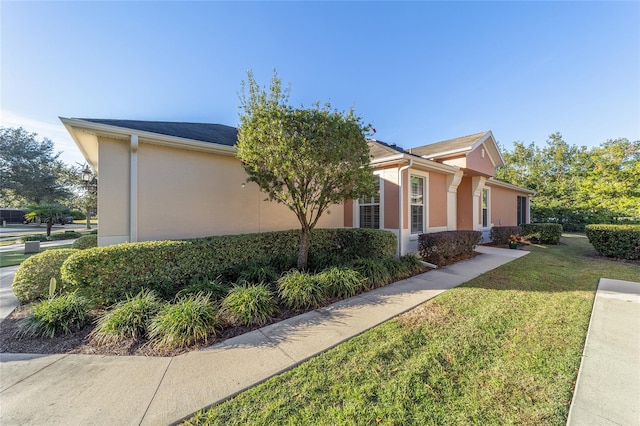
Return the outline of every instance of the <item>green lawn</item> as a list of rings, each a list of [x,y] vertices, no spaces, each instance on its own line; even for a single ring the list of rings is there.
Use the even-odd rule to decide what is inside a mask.
[[[0,267],[4,267],[18,265],[28,258],[34,254],[24,254],[24,249],[14,251],[4,252],[0,252]],[[72,243],[51,247],[42,247],[41,252],[46,250],[66,248],[71,248]]]
[[[597,283],[600,277],[634,280],[640,278],[640,266],[589,257],[594,251],[584,236],[565,235],[560,246],[530,247],[532,253],[447,292],[412,311],[371,330],[289,371],[271,379],[207,411],[197,413],[187,424],[316,424],[327,425],[350,424],[440,425],[449,424],[493,424],[565,425],[582,352]]]

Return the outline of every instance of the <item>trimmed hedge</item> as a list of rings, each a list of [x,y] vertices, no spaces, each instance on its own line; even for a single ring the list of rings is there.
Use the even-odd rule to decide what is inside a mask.
[[[420,234],[418,238],[418,245],[419,253],[424,261],[440,266],[448,265],[454,262],[461,256],[472,256],[473,250],[479,243],[481,238],[481,232],[477,231],[466,231],[447,231],[432,233]]]
[[[212,277],[233,275],[245,265],[258,261],[268,264],[279,259],[298,256],[299,230],[285,231],[254,234],[220,236],[178,241],[155,241],[139,243],[129,243],[83,250],[68,258],[62,268],[62,277],[99,306],[107,305],[124,299],[126,294],[136,294],[142,287],[153,290],[165,298],[170,298],[197,276],[207,276]],[[395,255],[396,247],[396,236],[389,231],[342,228],[338,229],[319,229],[312,232],[309,253],[310,259],[330,253],[348,260],[359,258],[383,258]]]
[[[78,238],[83,235],[73,230],[68,230],[61,233],[53,233],[48,237],[44,234],[34,234],[25,236],[18,239],[18,241],[39,241],[43,242],[48,241],[74,239]]]
[[[522,235],[525,239],[530,240],[532,239],[545,244],[558,244],[563,230],[562,225],[557,223],[531,223],[522,225]]]
[[[588,225],[585,230],[587,238],[597,252],[603,256],[612,257],[630,260],[640,259],[640,225]]]
[[[85,235],[79,238],[72,244],[72,248],[81,250],[90,248],[97,247],[97,235],[93,234]]]
[[[504,245],[509,243],[509,237],[512,235],[521,235],[522,231],[521,227],[517,226],[493,226],[490,232],[490,237],[491,241],[495,244],[500,244]]]
[[[21,303],[26,303],[41,299],[46,299],[49,295],[49,286],[51,278],[55,277],[59,287],[64,282],[61,276],[60,269],[62,264],[69,257],[79,251],[74,249],[50,249],[34,255],[26,259],[17,270],[14,279],[12,286],[13,292]]]

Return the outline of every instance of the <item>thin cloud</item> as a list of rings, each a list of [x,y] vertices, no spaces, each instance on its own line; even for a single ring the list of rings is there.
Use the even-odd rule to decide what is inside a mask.
[[[60,159],[64,162],[70,165],[74,165],[85,162],[85,160],[75,143],[61,123],[56,124],[33,119],[32,118],[24,117],[7,110],[0,110],[0,125],[4,127],[12,127],[14,128],[21,127],[29,132],[38,134],[38,139],[47,138],[53,141],[56,152],[62,152]]]

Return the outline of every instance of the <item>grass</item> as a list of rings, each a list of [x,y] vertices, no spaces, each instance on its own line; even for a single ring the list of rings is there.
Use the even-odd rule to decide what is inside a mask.
[[[4,252],[0,253],[0,267],[5,267],[18,265],[22,263],[22,262],[36,253],[24,254],[24,249],[20,249],[20,250]],[[47,250],[67,248],[71,248],[72,243],[51,247],[42,247],[40,252]]]
[[[496,424],[565,425],[580,361],[598,279],[602,277],[638,281],[640,266],[592,257],[595,252],[584,236],[568,235],[561,240],[562,245],[529,247],[531,254],[487,273],[347,342],[208,410],[197,413],[187,424],[420,424],[429,425],[452,424]]]

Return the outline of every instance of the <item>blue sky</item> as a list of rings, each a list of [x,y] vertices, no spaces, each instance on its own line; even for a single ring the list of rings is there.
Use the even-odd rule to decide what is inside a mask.
[[[240,83],[251,68],[258,82],[267,85],[275,67],[284,83],[292,83],[291,101],[295,105],[329,101],[338,109],[352,108],[377,129],[376,138],[407,148],[491,129],[499,142],[509,149],[513,141],[534,142],[542,146],[550,133],[560,131],[569,144],[593,146],[614,138],[640,139],[640,2],[154,2],[0,2],[1,23],[0,117],[3,126],[20,126],[53,139],[67,163],[82,162],[82,156],[58,120],[57,116],[203,122],[237,125]]]

